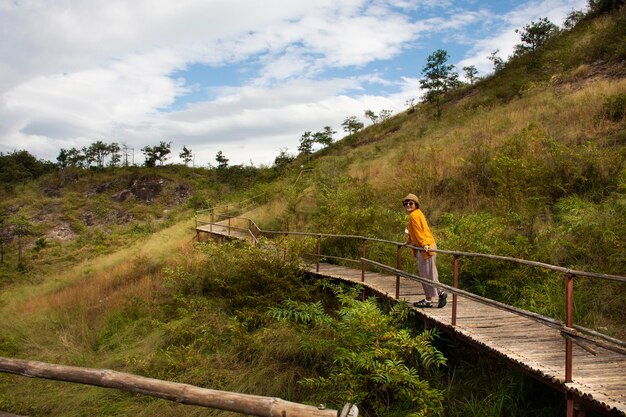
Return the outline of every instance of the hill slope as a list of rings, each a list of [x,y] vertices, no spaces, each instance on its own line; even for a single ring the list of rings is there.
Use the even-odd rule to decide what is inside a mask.
[[[301,157],[281,170],[196,170],[179,167],[101,171],[55,172],[3,191],[1,208],[23,216],[31,225],[31,234],[25,237],[26,268],[16,272],[17,242],[11,242],[1,272],[0,354],[86,366],[107,367],[219,388],[310,400],[296,382],[304,375],[314,375],[330,350],[327,344],[308,339],[300,344],[291,331],[268,320],[267,306],[308,289],[295,280],[293,266],[247,248],[207,246],[195,252],[190,246],[192,210],[265,192],[273,198],[254,215],[263,228],[366,235],[402,241],[406,218],[399,203],[409,191],[418,194],[441,248],[508,255],[623,276],[626,270],[626,64],[624,12],[587,19],[536,53],[511,60],[503,70],[475,85],[454,90],[446,97],[441,118],[425,103],[342,140],[309,157]],[[36,415],[85,415],[97,408],[102,415],[208,415],[197,410],[190,411],[113,392],[74,387],[64,403],[57,400],[67,389],[42,381],[17,382],[16,378],[0,376],[0,409]],[[475,261],[462,262],[462,288],[558,318],[563,303],[560,277]],[[522,416],[533,393],[525,383],[511,383],[511,377],[496,378],[488,360],[484,379],[449,382],[446,415],[490,415],[483,411],[517,403]],[[626,307],[623,286],[577,280],[577,322],[623,338]],[[485,400],[459,399],[463,384],[481,390]],[[442,280],[449,283],[449,261],[440,257]],[[236,346],[224,346],[223,339]]]

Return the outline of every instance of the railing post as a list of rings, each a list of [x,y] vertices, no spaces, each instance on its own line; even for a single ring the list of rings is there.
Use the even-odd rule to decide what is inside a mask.
[[[228,217],[228,236],[231,236],[231,218],[229,214]]]
[[[365,282],[365,263],[364,259],[366,258],[367,245],[367,241],[365,238],[362,243],[362,251],[361,270],[361,282]]]
[[[565,323],[566,327],[571,328],[573,327],[573,302],[574,280],[574,275],[570,273],[565,273],[566,299],[566,319]],[[565,352],[565,382],[568,383],[572,382],[572,355],[573,347],[572,340],[568,337],[565,338],[566,343]]]
[[[321,235],[318,235],[317,244],[317,257],[316,272],[320,273],[319,272],[319,269],[321,253]]]
[[[400,270],[401,262],[401,253],[403,245],[397,245],[396,262],[396,269]],[[396,286],[395,299],[397,300],[399,299],[400,289],[400,275],[396,274]]]
[[[210,232],[212,232],[212,228],[214,221],[214,209],[211,209],[211,217],[210,228]]]
[[[453,286],[455,289],[459,289],[458,274],[458,263],[459,255],[454,255],[453,260]],[[452,296],[452,326],[456,326],[457,320],[457,300],[458,298],[456,292]]]

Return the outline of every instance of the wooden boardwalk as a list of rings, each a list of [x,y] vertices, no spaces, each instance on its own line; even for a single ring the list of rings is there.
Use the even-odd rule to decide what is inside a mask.
[[[485,350],[505,360],[554,388],[573,394],[578,402],[609,415],[626,416],[626,355],[592,345],[595,356],[574,343],[573,360],[573,382],[565,384],[565,342],[559,330],[522,316],[458,296],[456,326],[452,325],[451,296],[445,308],[414,308],[420,316],[432,325]],[[315,265],[309,267],[309,272],[321,277],[361,284],[383,297],[395,300],[396,286],[396,275],[369,272],[365,272],[365,279],[362,283],[361,270],[320,263],[318,273]],[[421,283],[400,276],[400,299],[411,303],[424,297]]]
[[[567,394],[569,404],[583,406],[583,410],[568,410],[568,415],[585,416],[584,407],[609,416],[626,417],[626,355],[623,348],[616,351],[597,346],[592,343],[585,344],[586,350],[574,342],[572,357],[572,382],[567,383],[565,376],[565,340],[559,329],[526,317],[458,295],[456,323],[452,323],[452,296],[448,296],[448,305],[443,308],[413,308],[429,325],[437,327],[505,361],[550,386]],[[349,283],[360,284],[383,297],[395,301],[396,287],[396,275],[366,271],[363,282],[361,270],[323,263],[319,263],[319,272],[315,264],[307,268],[308,272],[323,278],[339,280]],[[215,236],[225,236],[251,241],[251,235],[243,225],[230,227],[221,222],[213,225],[205,224],[196,227],[197,234],[205,232]],[[411,303],[424,297],[421,283],[401,276],[399,299]]]

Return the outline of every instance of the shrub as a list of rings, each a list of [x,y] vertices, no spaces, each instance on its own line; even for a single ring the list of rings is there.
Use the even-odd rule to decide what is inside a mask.
[[[618,122],[626,117],[626,94],[618,94],[605,97],[603,106],[602,115],[604,118],[610,120],[614,122]]]
[[[286,302],[282,307],[271,310],[272,317],[282,320],[289,320],[298,325],[302,334],[322,333],[328,336],[334,335],[335,345],[324,362],[321,376],[303,379],[301,383],[305,386],[316,390],[316,398],[320,398],[339,408],[346,402],[357,403],[364,416],[386,416],[399,415],[422,416],[443,416],[442,392],[431,387],[424,377],[447,361],[432,344],[435,333],[431,331],[415,335],[402,325],[410,314],[406,304],[395,305],[387,315],[377,306],[375,298],[363,302],[357,301],[358,289],[347,289],[343,287],[330,285],[338,299],[340,307],[336,318],[324,313],[318,304],[305,305],[300,303]]]

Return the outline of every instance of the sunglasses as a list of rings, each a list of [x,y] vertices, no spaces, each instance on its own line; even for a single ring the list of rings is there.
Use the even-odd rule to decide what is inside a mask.
[[[413,201],[406,201],[408,202],[403,202],[403,205],[404,207],[416,205],[415,204]]]

